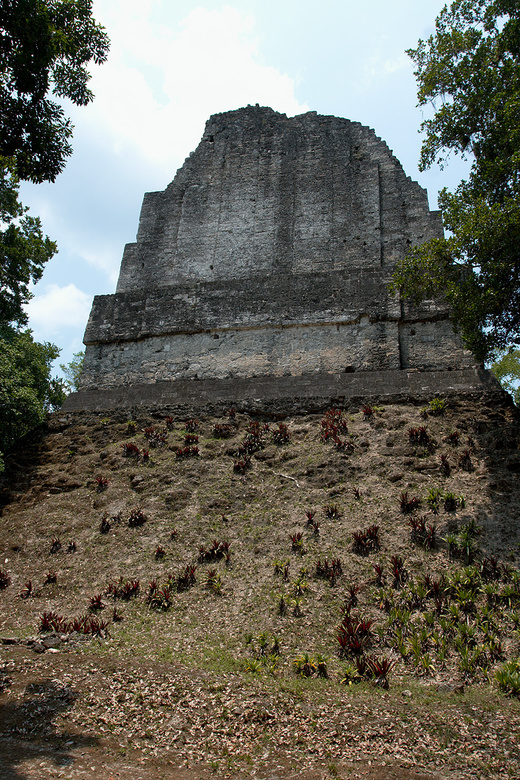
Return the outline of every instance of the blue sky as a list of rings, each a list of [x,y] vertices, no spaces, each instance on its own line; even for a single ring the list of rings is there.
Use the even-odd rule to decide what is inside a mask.
[[[108,63],[92,69],[95,100],[88,108],[65,107],[75,124],[74,153],[55,184],[22,185],[22,201],[41,217],[45,232],[58,243],[59,253],[50,261],[28,307],[31,327],[38,341],[52,341],[63,350],[58,362],[68,362],[81,345],[93,295],[114,293],[124,244],[135,240],[143,193],[165,188],[202,136],[204,123],[211,114],[258,103],[292,115],[311,110],[355,120],[374,128],[402,163],[407,174],[427,188],[432,209],[441,186],[455,187],[466,167],[455,158],[446,170],[421,173],[417,169],[421,140],[419,128],[423,115],[417,104],[413,64],[404,51],[433,32],[435,18],[445,4],[440,0],[312,0],[237,0],[226,3],[161,0],[94,0],[94,18],[105,26],[112,42]]]

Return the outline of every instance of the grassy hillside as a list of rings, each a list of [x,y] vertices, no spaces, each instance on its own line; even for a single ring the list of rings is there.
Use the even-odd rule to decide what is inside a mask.
[[[101,761],[109,777],[203,777],[207,776],[425,778],[519,777],[520,609],[520,425],[514,409],[495,400],[433,401],[425,408],[409,405],[349,409],[273,422],[231,413],[225,419],[173,420],[163,417],[129,420],[124,416],[54,415],[46,429],[30,435],[10,458],[1,496],[0,555],[1,652],[0,683],[2,766],[6,777],[86,777]]]

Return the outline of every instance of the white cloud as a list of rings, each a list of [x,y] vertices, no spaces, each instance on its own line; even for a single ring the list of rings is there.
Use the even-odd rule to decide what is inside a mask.
[[[107,3],[100,0],[95,7],[96,16],[107,28],[112,44],[108,62],[93,71],[92,86],[96,99],[87,111],[92,130],[107,135],[115,153],[127,155],[131,151],[147,159],[152,164],[176,168],[199,141],[205,121],[212,113],[235,109],[248,104],[260,103],[291,115],[308,110],[307,106],[298,102],[294,94],[295,82],[288,76],[262,62],[259,43],[255,36],[255,17],[228,5],[215,11],[200,7],[191,10],[180,23],[167,26],[154,20],[153,11],[162,4],[156,0]],[[160,15],[167,20],[167,7]]]
[[[45,287],[43,293],[34,296],[26,306],[30,319],[30,326],[34,333],[35,339],[39,341],[51,340],[58,333],[69,328],[83,327],[87,320],[92,302],[92,297],[77,288],[75,284],[71,283],[63,287],[56,284],[50,284]]]

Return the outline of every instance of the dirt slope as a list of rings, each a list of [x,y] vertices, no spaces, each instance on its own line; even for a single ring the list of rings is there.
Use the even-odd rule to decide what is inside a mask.
[[[495,399],[450,401],[446,409],[399,405],[286,419],[283,425],[242,415],[191,422],[152,417],[128,421],[125,416],[55,415],[11,454],[1,490],[0,557],[0,775],[6,778],[203,778],[215,776],[273,778],[487,778],[520,776],[520,703],[496,677],[496,671],[518,660],[520,644],[520,485],[520,425],[512,407]]]

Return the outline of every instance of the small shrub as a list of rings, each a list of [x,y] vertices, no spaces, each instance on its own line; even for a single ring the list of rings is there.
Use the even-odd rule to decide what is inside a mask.
[[[45,585],[50,584],[56,584],[57,582],[57,573],[54,571],[50,571],[46,573],[44,583]]]
[[[198,444],[199,439],[198,434],[192,433],[186,433],[185,437],[184,438],[184,446],[187,447],[193,447],[193,446]]]
[[[192,587],[196,584],[196,578],[195,574],[196,570],[196,566],[188,564],[184,569],[177,577],[174,582],[178,591],[183,591],[187,590]]]
[[[465,471],[469,472],[473,471],[473,466],[471,458],[471,452],[466,448],[460,456],[458,461],[459,467]]]
[[[60,540],[57,536],[52,539],[50,550],[50,554],[54,554],[58,553],[61,549],[62,545]]]
[[[390,562],[391,571],[393,578],[393,584],[394,588],[402,586],[406,581],[408,577],[406,570],[405,570],[403,561],[401,557],[397,555],[392,555]]]
[[[20,597],[25,600],[33,596],[33,589],[32,580],[27,580],[20,594]]]
[[[98,475],[95,477],[96,489],[98,493],[102,492],[107,489],[108,485],[110,484],[108,478],[106,478],[101,475]]]
[[[520,696],[520,661],[517,659],[504,664],[497,669],[495,673],[495,678],[501,691],[503,691],[509,696]]]
[[[184,426],[187,433],[194,433],[198,430],[199,426],[199,421],[196,419],[190,419],[186,421]]]
[[[147,518],[146,516],[140,508],[135,508],[131,510],[128,520],[128,525],[130,528],[134,528],[142,526],[146,522]]]
[[[167,443],[168,433],[167,429],[162,431],[151,426],[144,429],[144,434],[151,448],[155,448],[163,446]]]
[[[290,441],[291,435],[287,425],[283,423],[279,423],[278,428],[272,432],[272,441],[278,445],[282,445],[286,444]]]
[[[422,446],[426,446],[432,442],[426,428],[423,426],[415,428],[410,428],[408,431],[408,436],[411,444]]]
[[[51,611],[49,612],[45,612],[41,615],[39,625],[39,632],[42,633],[53,631],[61,633],[65,632],[67,627],[67,623],[63,617],[55,612]]]
[[[242,457],[235,460],[233,466],[234,472],[239,474],[244,475],[251,466],[251,458],[247,455]]]
[[[203,545],[199,549],[199,554],[198,559],[199,563],[205,563],[217,561],[225,558],[228,562],[230,558],[230,554],[229,550],[230,546],[229,542],[214,540],[208,550]]]
[[[118,582],[116,583],[109,584],[105,591],[107,595],[115,599],[119,599],[127,601],[138,596],[140,591],[140,580],[126,580],[121,576]]]
[[[97,594],[90,598],[89,605],[89,611],[94,612],[99,611],[105,608],[105,604],[103,601],[102,594]]]
[[[436,544],[436,526],[431,524],[426,525],[426,518],[422,517],[422,518],[410,518],[411,534],[411,541],[427,550],[433,550]]]
[[[455,447],[458,446],[460,439],[460,435],[458,431],[451,431],[444,439],[444,441],[451,446]]]
[[[105,535],[108,534],[111,528],[111,525],[109,521],[107,516],[104,516],[101,521],[99,529],[100,533]]]
[[[303,534],[300,532],[296,532],[298,533],[290,534],[289,536],[292,546],[292,551],[300,554],[304,554],[303,538]]]
[[[353,551],[361,555],[367,555],[372,552],[380,550],[379,525],[374,525],[365,530],[360,530],[352,533],[353,543]]]
[[[138,458],[140,455],[140,451],[138,446],[133,442],[126,442],[121,445],[123,457],[132,458]]]
[[[198,446],[184,446],[184,447],[176,449],[175,453],[177,458],[181,459],[182,458],[199,457],[199,450]]]
[[[332,519],[341,519],[341,512],[337,504],[328,504],[324,506],[324,512],[327,518]]]
[[[440,470],[442,475],[445,476],[449,476],[451,472],[451,467],[449,463],[448,459],[446,455],[441,455],[440,458]]]
[[[233,430],[233,426],[228,423],[216,423],[213,428],[212,432],[213,438],[224,439],[231,437]]]
[[[428,405],[428,413],[433,416],[438,416],[444,414],[447,407],[447,400],[437,397],[436,397],[430,401]]]
[[[172,604],[172,588],[169,582],[160,589],[155,580],[150,583],[146,598],[146,602],[150,608],[159,611],[168,611]]]
[[[11,583],[11,578],[7,571],[0,569],[0,590],[6,589]]]
[[[315,577],[327,580],[332,587],[336,584],[337,578],[342,575],[342,564],[339,558],[332,559],[329,561],[326,557],[323,561],[320,559],[316,562]]]
[[[160,546],[157,546],[155,550],[154,555],[155,560],[161,560],[165,557],[166,553],[166,552],[163,547],[159,545]]]
[[[420,498],[416,497],[409,498],[407,491],[400,494],[400,509],[403,514],[407,514],[412,512],[420,508],[422,502]]]

